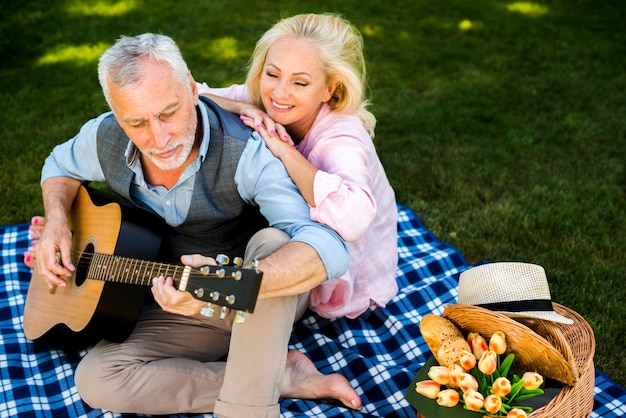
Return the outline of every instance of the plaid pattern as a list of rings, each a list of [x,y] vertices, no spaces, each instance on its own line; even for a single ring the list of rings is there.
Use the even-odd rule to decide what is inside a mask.
[[[426,313],[442,313],[444,303],[454,303],[456,299],[457,276],[468,265],[460,252],[446,243],[439,242],[433,234],[425,228],[411,209],[398,205],[399,259],[397,274],[400,292],[386,307],[367,311],[356,320],[342,319],[328,320],[308,312],[295,326],[290,347],[306,353],[323,373],[337,372],[346,376],[359,393],[365,406],[361,413],[350,411],[334,403],[285,399],[281,401],[282,417],[415,417],[415,411],[403,397],[413,377],[429,355],[429,350],[419,332],[419,322]],[[93,410],[82,402],[74,386],[73,372],[84,352],[69,355],[60,351],[37,348],[24,337],[22,330],[22,314],[30,273],[23,263],[22,253],[28,248],[28,224],[0,227],[0,252],[2,271],[0,284],[0,417],[121,417],[108,411]],[[626,391],[597,370],[596,375],[594,417],[610,418],[626,415]]]

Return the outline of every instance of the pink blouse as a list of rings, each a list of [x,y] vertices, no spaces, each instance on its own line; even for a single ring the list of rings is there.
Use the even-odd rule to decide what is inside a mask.
[[[323,105],[313,125],[297,148],[318,171],[314,180],[314,196],[316,207],[310,209],[311,218],[334,229],[346,242],[350,255],[349,269],[344,276],[326,282],[311,290],[310,308],[322,316],[329,318],[345,316],[349,318],[355,318],[368,309],[370,305],[384,306],[398,291],[396,280],[397,256],[397,209],[394,192],[388,181],[383,167],[378,157],[372,140],[356,116],[332,112],[329,106]],[[203,83],[198,85],[200,94],[209,93],[239,101],[249,102],[246,86],[242,85],[213,89]]]

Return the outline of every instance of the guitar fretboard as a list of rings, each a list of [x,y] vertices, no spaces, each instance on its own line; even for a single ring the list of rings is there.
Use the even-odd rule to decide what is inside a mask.
[[[161,276],[168,277],[172,277],[177,287],[185,271],[185,267],[122,257],[109,254],[97,253],[93,253],[86,275],[88,279],[100,280],[104,281],[138,285],[151,286],[153,278]]]

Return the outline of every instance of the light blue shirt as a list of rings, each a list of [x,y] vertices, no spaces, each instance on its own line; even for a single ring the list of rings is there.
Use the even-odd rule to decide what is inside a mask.
[[[310,219],[309,208],[280,160],[274,157],[258,134],[254,132],[248,141],[239,161],[234,179],[239,193],[243,200],[258,207],[271,226],[282,230],[291,236],[291,240],[307,243],[317,251],[325,267],[329,279],[342,276],[348,268],[348,254],[346,245],[333,230]],[[210,138],[210,129],[206,106],[200,102],[199,107],[202,119],[203,137],[197,159],[185,169],[175,186],[168,190],[164,187],[149,185],[144,178],[137,148],[130,140],[125,153],[127,164],[135,174],[131,188],[131,196],[141,201],[157,213],[171,226],[179,226],[185,219],[190,206],[196,174],[207,154]],[[66,142],[56,146],[46,160],[42,170],[42,184],[47,178],[59,176],[69,177],[83,181],[106,182],[97,154],[97,132],[101,121],[112,113],[108,112],[85,123],[77,135]]]

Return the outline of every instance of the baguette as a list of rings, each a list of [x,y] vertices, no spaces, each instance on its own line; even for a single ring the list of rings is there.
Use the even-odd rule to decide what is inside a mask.
[[[427,314],[422,319],[420,323],[420,330],[422,335],[438,363],[443,366],[449,366],[458,362],[462,352],[465,351],[471,352],[469,345],[461,332],[452,322],[445,318],[432,314]]]

